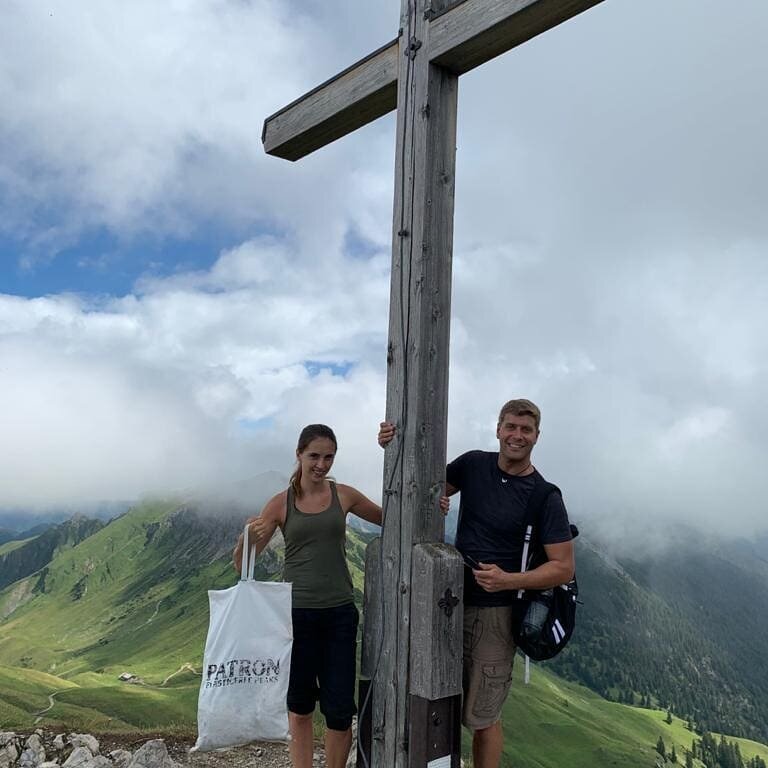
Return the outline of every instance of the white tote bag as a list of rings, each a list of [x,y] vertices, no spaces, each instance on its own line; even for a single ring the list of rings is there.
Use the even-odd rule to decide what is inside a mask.
[[[240,745],[255,741],[288,741],[287,695],[292,644],[291,583],[260,582],[253,579],[256,554],[249,549],[247,525],[244,534],[241,580],[228,590],[209,590],[210,620],[204,655],[202,679],[198,703],[198,737],[192,751],[206,751]]]

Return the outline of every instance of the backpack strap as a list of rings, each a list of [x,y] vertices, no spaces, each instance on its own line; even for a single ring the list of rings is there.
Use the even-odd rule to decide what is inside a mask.
[[[525,572],[535,560],[547,558],[540,543],[539,530],[541,517],[549,497],[553,492],[561,493],[560,489],[555,485],[546,481],[538,471],[534,469],[534,486],[528,501],[523,521],[524,533],[524,543],[521,561],[521,572]],[[520,588],[517,593],[517,598],[522,598],[525,590]]]

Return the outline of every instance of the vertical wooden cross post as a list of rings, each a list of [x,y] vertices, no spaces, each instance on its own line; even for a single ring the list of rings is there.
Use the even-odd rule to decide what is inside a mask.
[[[461,619],[462,569],[460,556],[442,543],[444,522],[437,506],[444,482],[458,76],[601,2],[597,0],[402,0],[399,37],[264,121],[263,141],[266,152],[294,161],[396,108],[397,130],[386,416],[398,425],[397,437],[385,453],[383,543],[370,546],[366,576],[366,619],[361,675],[373,678],[372,717],[360,725],[363,741],[369,741],[362,763],[381,768],[458,768],[462,638]]]

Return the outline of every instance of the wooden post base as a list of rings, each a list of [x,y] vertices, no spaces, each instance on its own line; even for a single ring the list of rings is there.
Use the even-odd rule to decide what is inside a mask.
[[[413,695],[409,699],[410,707],[409,768],[460,768],[461,740],[460,736],[461,722],[461,696],[457,695],[432,701]]]

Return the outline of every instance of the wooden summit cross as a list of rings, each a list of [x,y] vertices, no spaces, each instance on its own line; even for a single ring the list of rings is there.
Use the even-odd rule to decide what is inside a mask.
[[[438,505],[445,477],[448,365],[458,76],[601,2],[597,0],[402,0],[399,37],[265,120],[262,139],[267,153],[294,161],[397,108],[395,186],[386,416],[398,426],[396,438],[384,454],[384,522],[381,544],[370,544],[366,567],[366,604],[362,664],[360,739],[363,753],[357,764],[382,768],[458,768],[462,640],[462,562],[454,549],[443,544],[444,524]],[[363,708],[367,677],[373,689],[372,702]]]

